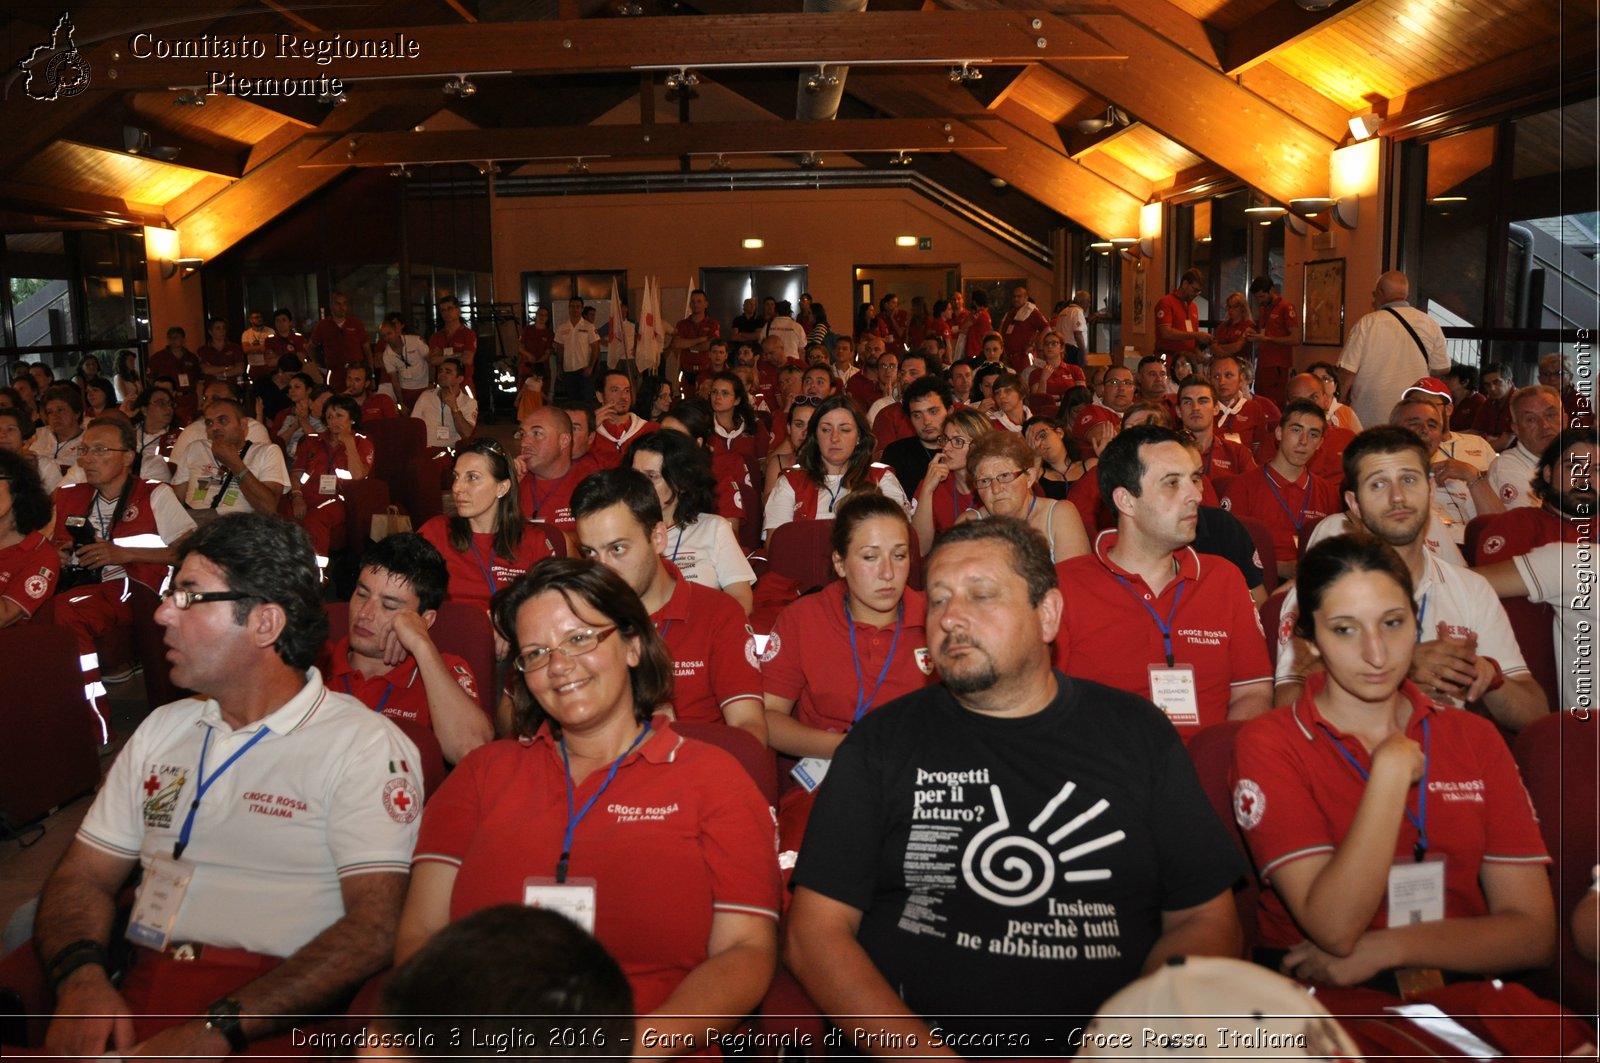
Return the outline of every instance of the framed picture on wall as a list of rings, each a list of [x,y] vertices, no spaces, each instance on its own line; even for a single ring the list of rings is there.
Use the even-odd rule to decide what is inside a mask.
[[[1131,305],[1131,332],[1142,335],[1148,334],[1148,322],[1147,273],[1142,267],[1136,268],[1133,275]]]
[[[1302,343],[1311,346],[1342,346],[1344,338],[1345,296],[1345,277],[1346,259],[1340,258],[1306,262],[1302,313],[1303,331]]]

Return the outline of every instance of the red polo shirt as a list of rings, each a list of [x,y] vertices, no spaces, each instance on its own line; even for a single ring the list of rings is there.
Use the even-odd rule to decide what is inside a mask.
[[[684,318],[675,325],[674,336],[692,340],[708,340],[721,338],[720,324],[707,314],[698,323],[691,317]],[[704,370],[708,364],[708,354],[705,348],[695,350],[680,350],[680,370],[685,373],[698,373]]]
[[[1193,301],[1185,302],[1174,292],[1161,296],[1155,307],[1155,318],[1158,326],[1165,325],[1182,333],[1195,333],[1199,326],[1199,308]],[[1162,341],[1158,338],[1156,345],[1157,352],[1168,356],[1169,368],[1171,356],[1180,353],[1194,353],[1198,348],[1193,338],[1172,342]]]
[[[39,530],[26,536],[17,543],[0,550],[0,597],[14,602],[21,610],[25,618],[31,618],[38,608],[52,596],[59,577],[60,559],[58,550]]]
[[[224,343],[221,350],[205,344],[195,352],[203,368],[211,370],[226,369],[236,364],[243,365],[246,360],[242,347],[234,343]],[[213,377],[224,375],[213,372],[205,375]]]
[[[1271,304],[1261,312],[1256,324],[1257,329],[1266,338],[1257,343],[1257,362],[1259,366],[1291,367],[1293,363],[1293,346],[1271,341],[1271,337],[1283,337],[1299,327],[1298,315],[1287,299],[1277,295]]]
[[[874,420],[872,427],[872,432],[879,451],[893,442],[915,435],[915,431],[901,403],[895,402],[882,409]]]
[[[956,523],[962,514],[980,504],[977,495],[960,491],[957,486],[955,474],[953,472],[935,487],[929,502],[936,535],[941,534]]]
[[[1009,309],[1002,320],[1000,331],[1004,339],[1006,360],[1015,372],[1024,372],[1032,362],[1031,349],[1035,337],[1050,327],[1049,321],[1036,305],[1029,303],[1022,308],[1032,310],[1021,318],[1017,318],[1018,308]]]
[[[428,342],[429,347],[441,350],[449,350],[452,354],[446,355],[460,358],[469,365],[473,364],[478,344],[478,338],[474,331],[463,324],[454,331],[449,333],[441,329],[431,335]]]
[[[1070,676],[1088,679],[1150,699],[1150,667],[1166,667],[1164,640],[1152,610],[1166,623],[1170,616],[1174,664],[1193,666],[1199,723],[1176,725],[1185,741],[1201,727],[1225,720],[1233,687],[1272,680],[1272,669],[1256,608],[1238,568],[1220,557],[1199,554],[1188,546],[1177,552],[1178,576],[1154,597],[1140,576],[1120,570],[1107,557],[1117,540],[1117,531],[1108,529],[1096,538],[1092,552],[1056,565],[1059,585],[1070,589],[1055,646],[1056,665]]]
[[[493,594],[529,570],[540,560],[555,555],[541,528],[525,526],[516,559],[508,560],[494,552],[494,535],[490,533],[473,534],[469,550],[460,553],[450,545],[448,523],[451,518],[441,515],[429,519],[418,532],[437,548],[445,560],[449,576],[447,594],[448,600],[469,602],[487,608]]]
[[[345,364],[354,361],[366,362],[363,349],[368,342],[368,334],[362,322],[351,314],[340,324],[330,317],[320,318],[310,337],[310,344],[319,349],[319,361],[330,372],[329,385],[338,393],[345,389]]]
[[[846,393],[864,413],[883,396],[882,389],[869,373],[862,371],[852,376],[845,386]]]
[[[573,788],[574,807],[592,806],[573,831],[569,875],[596,881],[595,936],[617,960],[632,986],[638,1013],[655,1010],[706,957],[712,921],[719,911],[777,919],[780,887],[772,813],[747,773],[731,755],[706,743],[683,739],[659,716],[643,742],[625,757],[608,786],[606,770],[593,772]],[[494,904],[522,904],[527,878],[554,876],[568,820],[567,773],[560,748],[545,726],[535,737],[493,742],[466,756],[425,810],[414,863],[439,862],[458,869],[448,912],[452,921]]]
[[[152,379],[161,376],[171,377],[177,385],[178,393],[192,403],[194,393],[202,376],[200,359],[193,351],[175,352],[168,346],[151,354],[149,362],[149,375]]]
[[[922,593],[907,587],[902,600],[903,613],[898,623],[880,627],[855,623],[855,649],[852,657],[850,628],[845,611],[846,582],[838,579],[820,591],[788,604],[779,614],[765,652],[761,656],[761,676],[766,692],[795,702],[794,717],[800,723],[819,730],[842,733],[853,727],[858,701],[863,705],[863,713],[934,682],[925,629],[925,599]]]
[[[292,354],[304,361],[308,353],[308,341],[304,335],[296,332],[286,337],[275,334],[267,338],[265,345],[270,357],[270,364],[275,369],[277,360],[286,354]]]
[[[657,430],[660,426],[655,422],[645,420],[631,413],[625,421],[606,422],[599,424],[591,437],[588,455],[600,468],[613,468],[621,466],[628,448],[637,440]]]
[[[1232,478],[1256,468],[1257,464],[1248,447],[1239,442],[1224,437],[1220,431],[1213,431],[1212,445],[1201,453],[1201,472],[1219,492],[1224,491]]]
[[[1342,509],[1339,488],[1305,469],[1297,481],[1287,481],[1269,466],[1262,466],[1231,479],[1223,496],[1221,505],[1238,516],[1247,516],[1261,521],[1271,530],[1278,560],[1290,561],[1297,558],[1301,536],[1324,517]]]
[[[1480,408],[1470,429],[1476,434],[1488,439],[1493,439],[1514,431],[1515,427],[1510,407],[1510,395],[1504,402],[1498,403],[1487,399]]]
[[[759,498],[752,484],[750,466],[740,455],[727,451],[712,451],[712,471],[716,484],[716,512],[728,520],[741,520],[748,516],[744,502],[747,495],[751,500],[753,505],[759,508]]]
[[[1054,398],[1058,398],[1073,386],[1086,386],[1086,378],[1082,370],[1078,366],[1063,362],[1046,376],[1042,367],[1038,370],[1030,387],[1031,393],[1042,393]]]
[[[676,585],[667,603],[651,616],[674,661],[673,707],[678,720],[697,723],[723,723],[723,707],[740,698],[762,699],[762,683],[753,652],[746,653],[750,637],[743,609],[729,594],[684,579],[671,561],[662,561]]]
[[[1215,428],[1216,433],[1225,437],[1232,436],[1249,448],[1258,461],[1263,460],[1263,447],[1268,448],[1268,454],[1275,450],[1274,431],[1282,417],[1277,405],[1260,396],[1252,396],[1246,400],[1236,412],[1228,413],[1220,407]]]
[[[571,496],[588,471],[574,462],[562,476],[545,479],[533,475],[525,476],[519,485],[521,510],[527,520],[543,522],[565,531],[575,530],[575,520],[571,512]]]
[[[369,392],[361,401],[361,415],[363,423],[382,419],[397,418],[401,415],[395,400],[384,394],[376,392]]]
[[[385,673],[368,678],[351,665],[349,658],[350,643],[347,635],[325,643],[320,668],[330,689],[349,694],[395,723],[415,744],[421,758],[420,769],[423,773],[425,794],[431,795],[443,780],[448,770],[439,742],[433,730],[427,693],[415,660],[410,657]],[[463,690],[479,705],[475,676],[469,666],[460,656],[441,654],[445,664]]]
[[[1550,862],[1514,760],[1492,722],[1464,711],[1438,708],[1408,681],[1401,688],[1414,707],[1405,734],[1428,749],[1426,794],[1414,784],[1405,801],[1414,815],[1425,797],[1429,855],[1445,860],[1445,918],[1467,918],[1489,914],[1478,878],[1483,862],[1542,864]],[[1339,750],[1340,746],[1365,771],[1371,772],[1371,756],[1357,738],[1343,733],[1322,718],[1314,701],[1328,682],[1325,672],[1309,677],[1300,701],[1250,721],[1237,734],[1232,773],[1234,810],[1256,866],[1269,884],[1274,871],[1290,862],[1310,856],[1331,856],[1348,835],[1366,785],[1363,777]],[[1305,938],[1275,893],[1264,889],[1258,919],[1263,947],[1290,948]],[[1394,863],[1411,863],[1419,831],[1405,815],[1395,844]],[[1373,930],[1388,926],[1385,901],[1370,923]]]
[[[1507,560],[1527,553],[1537,547],[1556,542],[1578,543],[1586,541],[1586,536],[1592,537],[1592,519],[1565,516],[1547,503],[1537,507],[1518,507],[1511,509],[1489,521],[1479,544],[1477,563],[1483,565]]]

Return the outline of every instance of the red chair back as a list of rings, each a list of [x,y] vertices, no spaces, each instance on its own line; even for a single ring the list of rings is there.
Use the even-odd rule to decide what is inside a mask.
[[[333,542],[330,548],[335,551],[346,550],[359,554],[369,540],[373,515],[385,512],[391,503],[392,493],[389,483],[372,475],[359,480],[339,481],[338,494],[346,505],[345,539],[343,543]]]
[[[1189,739],[1187,751],[1207,798],[1248,865],[1249,855],[1234,820],[1232,796],[1229,780],[1236,736],[1244,721],[1232,720],[1202,728]],[[1257,915],[1261,885],[1252,865],[1246,874],[1244,886],[1235,891],[1234,897],[1244,935],[1247,956],[1258,940]]]
[[[825,585],[837,577],[832,565],[830,537],[834,525],[832,520],[794,520],[773,530],[764,549],[770,571],[795,581],[802,593]]]
[[[0,630],[0,675],[10,676],[14,695],[0,700],[0,730],[7,738],[0,746],[0,811],[14,828],[37,820],[77,797],[92,791],[99,781],[98,736],[85,695],[76,637],[67,628],[31,621]],[[25,695],[14,685],[26,682]]]
[[[1272,534],[1265,524],[1257,519],[1234,512],[1234,516],[1243,525],[1250,535],[1263,569],[1263,586],[1269,596],[1277,589],[1278,579],[1276,568],[1277,556]]]
[[[482,608],[465,603],[447,601],[439,608],[437,620],[429,632],[440,652],[461,657],[474,672],[476,694],[480,704],[492,720],[496,709],[497,695],[493,632],[487,614]],[[347,602],[332,602],[325,606],[331,638],[336,638],[348,631],[349,607]]]
[[[681,736],[717,746],[732,754],[746,770],[769,804],[775,807],[777,803],[778,782],[775,755],[769,748],[763,747],[755,737],[746,731],[723,723],[693,723],[674,721],[671,727]]]
[[[1513,751],[1540,824],[1546,847],[1556,862],[1551,874],[1559,926],[1559,951],[1555,967],[1547,973],[1547,984],[1535,984],[1535,988],[1553,997],[1559,989],[1562,1002],[1575,1011],[1593,1016],[1600,1004],[1600,977],[1595,964],[1578,957],[1567,924],[1574,907],[1590,888],[1592,869],[1600,860],[1600,782],[1600,722],[1591,715],[1583,720],[1569,713],[1553,713],[1527,726],[1514,740]]]

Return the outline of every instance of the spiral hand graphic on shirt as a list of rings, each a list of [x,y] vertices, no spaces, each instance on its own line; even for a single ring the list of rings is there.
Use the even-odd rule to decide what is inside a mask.
[[[990,786],[995,821],[974,835],[962,855],[961,868],[968,887],[984,898],[1007,907],[1020,907],[1031,903],[1048,893],[1054,881],[1056,861],[1066,865],[1079,857],[1124,840],[1125,832],[1117,830],[1081,843],[1055,854],[1045,844],[1053,845],[1102,814],[1110,805],[1104,798],[1047,835],[1041,843],[1035,836],[1075,790],[1075,784],[1068,781],[1027,826],[1027,833],[1013,832],[1000,787]],[[1111,871],[1105,868],[1062,871],[1063,882],[1097,881],[1111,878]]]

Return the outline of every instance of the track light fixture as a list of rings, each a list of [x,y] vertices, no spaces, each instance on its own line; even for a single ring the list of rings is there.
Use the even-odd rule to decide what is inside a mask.
[[[722,153],[718,153],[716,157],[710,164],[710,169],[714,171],[726,171],[730,169],[730,165],[728,161]]]
[[[698,86],[699,82],[697,75],[687,68],[681,68],[677,71],[669,74],[665,77],[665,85],[669,91],[682,91],[692,89]]]
[[[502,171],[498,164],[492,160],[487,160],[477,166],[478,171],[481,176],[492,176],[499,175]]]
[[[953,83],[973,82],[982,80],[983,74],[981,70],[973,65],[973,61],[963,61],[958,65],[952,65],[948,71],[948,78]]]
[[[904,150],[900,150],[895,157],[888,159],[888,165],[909,167],[912,163],[912,157]]]
[[[819,152],[809,152],[802,155],[799,160],[799,165],[805,169],[814,169],[824,167],[824,162]]]
[[[582,157],[575,159],[568,169],[568,173],[577,175],[588,174],[590,171],[588,166]]]
[[[463,99],[469,98],[477,93],[477,86],[463,73],[452,80],[446,82],[442,89],[444,95],[457,96]]]
[[[1076,127],[1079,133],[1086,135],[1093,135],[1110,128],[1130,126],[1132,120],[1128,114],[1115,106],[1109,106],[1104,116],[1088,118],[1077,122]]]
[[[181,106],[204,107],[206,103],[206,98],[201,92],[198,86],[181,88],[178,95],[174,101],[175,105]]]
[[[808,93],[815,94],[825,87],[830,88],[837,87],[840,82],[837,74],[828,74],[826,65],[819,65],[816,71],[808,74],[804,81],[804,87]]]
[[[404,163],[391,169],[389,173],[391,177],[400,178],[409,178],[413,176],[413,172]]]

